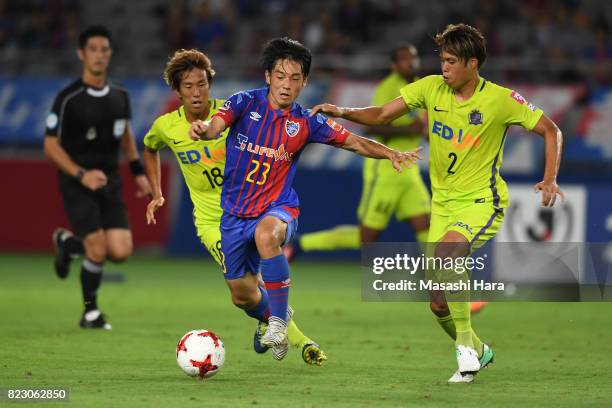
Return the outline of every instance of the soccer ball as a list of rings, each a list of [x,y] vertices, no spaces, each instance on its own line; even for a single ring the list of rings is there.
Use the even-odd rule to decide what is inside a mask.
[[[223,365],[225,360],[225,350],[224,345],[220,338],[211,331],[203,330],[192,330],[184,335],[177,344],[176,351],[176,357],[178,365],[187,375],[192,377],[207,378],[211,377],[217,373]]]

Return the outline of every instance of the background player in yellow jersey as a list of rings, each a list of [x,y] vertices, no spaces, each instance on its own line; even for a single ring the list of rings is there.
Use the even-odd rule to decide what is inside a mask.
[[[159,150],[168,146],[176,157],[194,205],[194,221],[199,238],[219,265],[223,264],[223,256],[220,247],[221,236],[219,229],[222,212],[220,200],[225,162],[225,147],[227,131],[220,138],[209,141],[194,141],[189,138],[188,133],[191,123],[196,119],[207,120],[223,105],[223,100],[209,98],[209,91],[215,72],[208,57],[199,50],[179,50],[169,60],[164,73],[165,82],[175,91],[181,102],[181,106],[177,110],[163,115],[156,119],[144,140],[145,147],[144,160],[147,173],[150,178],[154,196],[147,208],[146,217],[149,224],[156,223],[154,212],[163,205],[165,200],[161,190]],[[260,292],[257,279],[245,280],[234,279],[228,282],[233,303],[247,312],[260,301]],[[302,349],[302,357],[306,363],[319,365],[327,358],[319,345],[304,335],[292,320],[288,329],[289,342],[294,346]],[[259,324],[254,343],[258,352],[268,351],[259,345],[259,338],[265,330],[265,325]]]
[[[384,105],[361,108],[341,108],[326,103],[313,108],[312,113],[321,112],[368,125],[385,124],[413,109],[424,108],[428,111],[430,154],[430,175],[433,193],[431,222],[428,241],[435,244],[435,257],[464,257],[493,237],[499,229],[508,203],[508,189],[500,174],[505,136],[509,125],[519,125],[542,136],[545,141],[545,167],[543,180],[535,185],[535,190],[542,193],[541,206],[554,206],[557,195],[564,196],[556,182],[561,156],[562,134],[558,127],[539,109],[528,102],[518,93],[490,82],[480,76],[479,71],[486,58],[485,39],[477,29],[464,24],[450,25],[435,38],[440,54],[442,75],[432,75],[401,88],[401,96]],[[481,342],[472,329],[468,300],[447,302],[445,297],[454,296],[448,293],[432,293],[431,307],[443,329],[455,340],[458,370],[448,382],[472,382],[476,373],[492,361],[493,354],[490,348]]]
[[[429,224],[430,208],[430,197],[417,165],[399,174],[389,162],[366,158],[364,161],[362,194],[358,210],[359,226],[351,225],[341,225],[331,229],[304,234],[296,240],[295,244],[290,244],[285,247],[285,252],[290,260],[301,252],[338,250],[339,249],[358,249],[362,243],[376,242],[385,229],[394,213],[398,220],[407,222],[412,228],[418,242],[426,242]],[[401,44],[394,48],[391,54],[392,71],[376,88],[372,101],[373,105],[381,105],[394,99],[400,95],[399,90],[407,84],[415,80],[419,64],[418,52],[415,46],[408,44]],[[394,120],[389,124],[370,126],[366,129],[367,133],[375,136],[381,142],[399,151],[409,151],[417,148],[422,134],[426,132],[426,125],[417,111],[413,111]]]

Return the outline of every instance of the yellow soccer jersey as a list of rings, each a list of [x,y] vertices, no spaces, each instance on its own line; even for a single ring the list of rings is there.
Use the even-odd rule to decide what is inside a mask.
[[[209,141],[194,141],[189,138],[188,133],[191,124],[186,119],[183,106],[180,108],[157,118],[144,139],[145,146],[156,151],[166,146],[171,149],[177,160],[186,183],[189,189],[191,199],[194,205],[194,214],[198,223],[219,223],[222,213],[220,201],[226,154],[226,140],[228,129],[223,132],[220,138]],[[224,101],[217,99],[209,100],[211,108],[208,118],[212,117],[222,105]]]
[[[529,103],[518,93],[485,80],[481,78],[473,96],[468,101],[458,102],[452,89],[446,85],[441,75],[432,75],[401,88],[401,96],[410,109],[427,108],[428,116],[430,155],[430,174],[433,196],[432,213],[446,214],[444,207],[450,201],[458,200],[479,202],[490,202],[494,207],[501,208],[507,207],[508,199],[508,190],[505,182],[500,175],[503,153],[503,146],[507,130],[512,125],[520,125],[529,130],[533,129],[542,115],[542,111]]]

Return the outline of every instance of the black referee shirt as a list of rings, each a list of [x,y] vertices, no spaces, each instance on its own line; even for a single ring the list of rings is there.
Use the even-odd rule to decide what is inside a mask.
[[[46,134],[53,137],[58,137],[61,145],[74,162],[86,169],[96,168],[108,172],[116,172],[118,167],[120,142],[131,115],[129,96],[125,89],[109,81],[102,89],[91,88],[79,79],[60,91],[56,97],[46,121]]]

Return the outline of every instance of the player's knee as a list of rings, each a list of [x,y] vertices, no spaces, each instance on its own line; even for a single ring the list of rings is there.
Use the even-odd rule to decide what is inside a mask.
[[[464,256],[469,253],[469,244],[460,242],[441,242],[436,245],[435,253],[435,257],[439,259],[452,258],[456,258]]]
[[[124,240],[118,244],[110,245],[108,249],[108,257],[114,262],[123,262],[127,260],[131,256],[134,249],[134,245],[132,244],[132,240]]]
[[[98,263],[102,263],[106,261],[107,257],[107,250],[105,244],[95,243],[90,243],[89,245],[85,245],[85,253],[87,258],[94,262]]]
[[[126,245],[118,248],[113,248],[109,250],[108,257],[114,262],[118,262],[118,263],[126,261],[131,255],[133,250],[131,243],[130,245]]]
[[[280,247],[281,242],[279,237],[272,231],[264,229],[257,229],[255,235],[255,240],[258,248],[269,248],[267,249],[273,248]]]
[[[448,306],[446,302],[441,300],[435,300],[430,302],[430,308],[431,310],[436,316],[441,317],[448,316],[450,312],[448,308]]]

